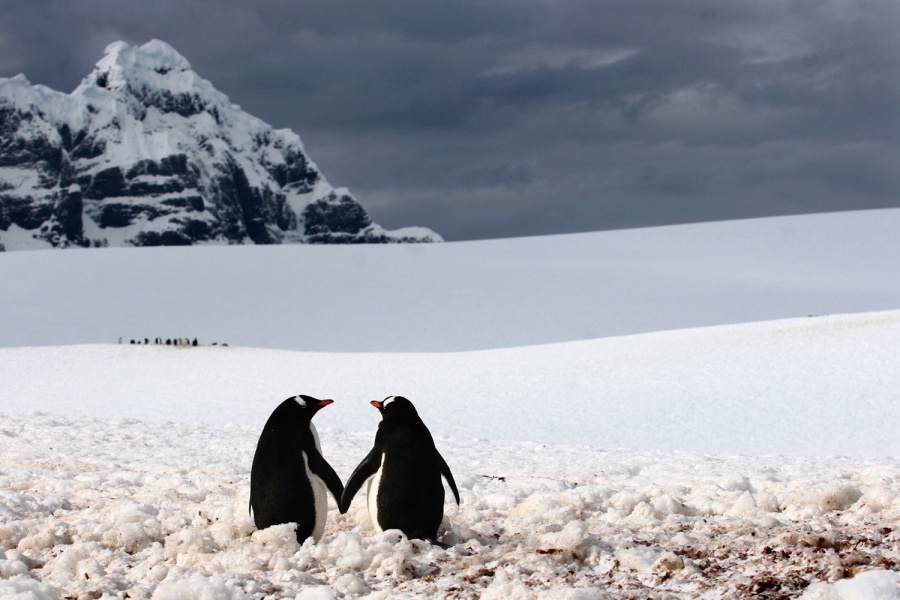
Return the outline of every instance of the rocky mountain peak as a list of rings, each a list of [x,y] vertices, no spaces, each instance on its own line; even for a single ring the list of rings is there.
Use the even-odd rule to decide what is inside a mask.
[[[154,39],[138,48],[119,41],[108,46],[103,57],[70,95],[30,84],[24,76],[0,80],[0,244],[9,249],[43,247],[217,243],[346,243],[440,241],[438,234],[420,227],[390,233],[372,222],[365,210],[347,190],[333,188],[307,156],[299,137],[289,130],[277,130],[245,112],[193,71],[189,62],[167,43]]]
[[[173,89],[174,85],[194,87],[197,77],[194,73],[189,62],[171,46],[159,40],[153,40],[141,46],[134,47],[120,41],[112,43],[106,47],[103,58],[97,63],[94,69],[82,82],[82,86],[93,85],[104,89],[117,90],[127,87],[131,83],[137,81],[161,89]]]
[[[162,113],[176,112],[185,118],[209,109],[210,105],[230,105],[228,98],[216,90],[211,83],[201,78],[193,71],[189,62],[173,48],[164,42],[153,40],[139,47],[133,47],[123,42],[116,42],[107,46],[104,56],[73,94],[88,97],[101,97],[105,94],[111,94],[141,118],[149,107],[154,107]]]

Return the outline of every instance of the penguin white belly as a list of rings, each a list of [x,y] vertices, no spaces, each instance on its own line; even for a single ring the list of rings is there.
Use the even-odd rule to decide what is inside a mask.
[[[320,540],[324,532],[327,513],[327,488],[324,482],[310,470],[306,454],[304,451],[303,456],[304,465],[307,477],[311,485],[314,499],[315,515],[315,523],[312,535],[315,542]],[[321,449],[316,428],[310,421],[309,427],[314,439],[316,448],[321,454]]]
[[[377,533],[381,533],[383,529],[380,524],[378,518],[377,499],[378,491],[382,474],[382,469],[380,466],[375,474],[369,478],[367,486],[367,502],[368,512],[373,525]]]
[[[314,498],[315,514],[315,523],[312,534],[315,542],[319,541],[324,533],[327,511],[327,489],[323,481],[309,469],[307,457],[303,452],[303,459],[307,477],[310,482]]]

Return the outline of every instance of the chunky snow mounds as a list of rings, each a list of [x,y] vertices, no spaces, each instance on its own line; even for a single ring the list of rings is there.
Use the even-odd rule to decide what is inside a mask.
[[[169,424],[40,415],[5,415],[0,430],[4,447],[0,471],[0,594],[42,599],[108,597],[184,599],[371,597],[384,598],[783,598],[844,598],[895,599],[900,565],[900,462],[896,459],[729,457],[613,451],[582,447],[435,438],[459,481],[462,505],[447,502],[442,536],[449,550],[405,538],[395,529],[375,535],[362,500],[343,516],[331,502],[324,539],[297,544],[292,524],[256,531],[247,510],[250,465],[258,430],[252,427]],[[368,448],[372,434],[322,430],[323,451],[344,480]]]
[[[668,332],[574,343],[462,353],[327,354],[216,346],[111,345],[0,349],[0,596],[30,598],[350,598],[696,598],[839,599],[896,600],[900,552],[900,447],[896,390],[900,388],[900,311]],[[374,533],[363,496],[342,516],[331,500],[323,539],[298,544],[291,524],[256,531],[248,511],[250,469],[257,438],[274,405],[301,390],[336,399],[316,420],[324,455],[344,482],[368,450],[379,418],[367,401],[401,391],[413,399],[459,484],[460,506],[446,493],[442,536],[447,551],[393,532]]]
[[[277,130],[243,111],[193,71],[187,60],[164,42],[155,40],[136,48],[119,41],[108,46],[104,57],[69,96],[29,82],[23,75],[0,81],[0,243],[8,250],[46,247],[144,245],[184,245],[200,243],[246,243],[267,244],[289,242],[332,243],[439,241],[441,237],[425,228],[409,228],[390,233],[371,221],[364,208],[344,189],[333,188],[309,159],[298,136],[290,130]]]

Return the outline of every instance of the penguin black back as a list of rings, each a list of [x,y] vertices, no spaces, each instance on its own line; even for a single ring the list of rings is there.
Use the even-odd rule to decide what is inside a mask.
[[[410,538],[435,540],[443,515],[444,490],[441,480],[442,474],[446,479],[459,505],[459,495],[452,473],[435,446],[432,436],[410,401],[400,396],[390,396],[382,402],[373,401],[372,405],[379,409],[383,418],[378,427],[373,448],[353,473],[347,483],[340,505],[341,513],[346,512],[354,496],[366,480],[370,480],[369,491],[369,513],[375,527],[380,530],[399,529]]]
[[[258,529],[290,522],[297,523],[297,538],[300,543],[312,535],[317,542],[324,530],[327,508],[326,487],[339,504],[343,487],[338,476],[322,455],[316,430],[311,421],[316,412],[334,401],[316,399],[309,396],[299,395],[286,399],[271,414],[260,436],[251,468],[250,506]]]

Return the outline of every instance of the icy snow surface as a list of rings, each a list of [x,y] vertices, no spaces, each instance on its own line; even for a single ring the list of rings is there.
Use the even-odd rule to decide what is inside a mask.
[[[677,331],[538,346],[458,353],[312,353],[214,346],[183,348],[160,346],[104,345],[0,349],[0,411],[24,409],[115,418],[217,424],[238,423],[262,426],[277,401],[299,392],[334,399],[341,404],[318,415],[318,426],[353,431],[373,431],[377,415],[367,401],[401,393],[418,403],[426,402],[434,431],[453,437],[671,451],[685,450],[704,453],[890,455],[900,456],[896,423],[900,422],[900,310],[859,315],[820,317]]]
[[[118,338],[188,337],[243,346],[335,352],[444,352],[542,344],[690,327],[900,308],[900,208],[541,237],[437,244],[314,246],[310,245],[177,248],[107,248],[101,252],[69,251],[8,252],[0,258],[0,347],[114,342]]]
[[[734,269],[734,282],[749,276],[773,286],[770,295],[743,296],[735,314],[751,315],[767,297],[794,302],[792,309],[825,299],[849,313],[679,330],[674,320],[652,333],[519,347],[444,353],[401,352],[333,353],[226,346],[175,347],[116,344],[0,348],[0,597],[25,599],[122,597],[167,599],[296,598],[776,598],[897,600],[900,565],[900,310],[861,311],[866,302],[896,299],[896,278],[883,277],[895,255],[864,256],[869,240],[830,255],[795,286],[786,269]],[[463,504],[445,500],[444,550],[390,531],[375,535],[361,496],[342,517],[330,499],[326,532],[320,543],[297,544],[290,525],[256,531],[248,511],[250,462],[261,427],[278,402],[298,392],[336,400],[315,417],[324,455],[344,481],[369,449],[379,415],[367,401],[403,393],[416,404],[455,476]],[[26,332],[49,315],[59,313],[58,328],[78,331],[81,318],[147,330],[165,323],[140,285],[132,296],[105,293],[104,281],[125,276],[138,265],[152,282],[170,284],[168,254],[145,250],[0,254],[3,291],[2,329]],[[551,242],[589,246],[587,238],[560,236],[526,252],[523,239],[475,246],[488,264],[505,252],[525,259],[520,270],[555,263],[560,283],[565,264]],[[333,247],[343,266],[360,261],[397,282],[409,263],[391,266],[391,257],[417,254],[352,253]],[[225,288],[194,283],[186,266],[178,278],[215,322],[229,323],[216,300]],[[442,288],[409,278],[409,286],[431,294],[431,329],[437,335],[459,325],[439,311]],[[218,269],[222,281],[239,290],[240,282],[223,275],[254,264],[242,247],[228,265],[188,257],[188,266]],[[301,308],[315,279],[282,282]],[[693,281],[708,281],[710,260],[676,272]],[[53,296],[32,295],[28,305],[9,304],[9,297],[33,286]],[[102,257],[68,272],[55,256]],[[356,294],[360,282],[337,277],[320,285]],[[261,293],[267,280],[246,267],[246,284]],[[266,321],[263,314],[233,326],[236,335]],[[487,337],[502,342],[509,322],[499,321]],[[848,278],[832,282],[834,263],[840,258]],[[93,271],[98,290],[84,292],[84,275]],[[162,261],[159,275],[142,262],[147,255]],[[447,257],[432,260],[435,280],[448,263]],[[731,297],[709,286],[710,304]],[[551,330],[531,313],[541,336]],[[646,298],[662,308],[661,291]],[[60,280],[40,283],[50,273]]]

